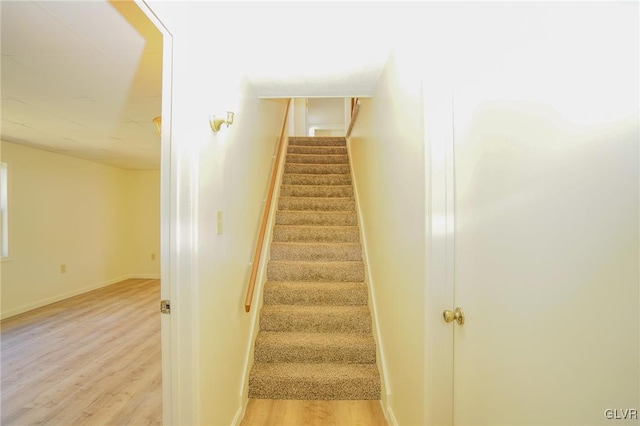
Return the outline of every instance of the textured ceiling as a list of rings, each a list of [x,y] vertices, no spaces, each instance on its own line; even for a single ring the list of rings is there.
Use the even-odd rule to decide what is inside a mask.
[[[115,2],[1,1],[1,136],[4,140],[119,167],[133,169],[157,168],[159,163],[159,136],[152,121],[161,112],[161,87],[162,43],[160,34],[133,2]]]
[[[162,36],[132,1],[1,1],[1,139],[127,169],[151,169],[159,167],[159,136],[151,120],[161,113]],[[253,4],[251,15],[241,8],[243,19],[252,19],[251,26],[262,37],[236,41],[237,49],[245,52],[243,70],[260,97],[334,97],[365,96],[371,93],[390,52],[392,42],[388,35],[374,29],[381,24],[369,14],[367,22],[353,25],[354,18],[373,7],[335,5],[337,10],[314,4],[282,4],[284,13],[274,13],[264,20],[264,13],[274,12],[274,4],[266,3],[260,6]],[[175,12],[188,5],[177,2],[160,3],[156,7],[169,7]],[[276,52],[270,47],[287,40],[289,48]],[[328,21],[344,29],[339,32],[326,31]],[[319,17],[324,12],[326,18],[309,20],[309,16]],[[386,19],[386,14],[380,13],[380,20]],[[361,34],[367,34],[366,43]]]

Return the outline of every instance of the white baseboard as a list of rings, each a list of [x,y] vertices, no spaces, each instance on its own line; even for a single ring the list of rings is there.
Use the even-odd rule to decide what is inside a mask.
[[[398,426],[398,422],[393,412],[392,408],[388,403],[385,410],[383,406],[383,410],[385,414],[386,419],[390,426]]]
[[[1,313],[0,318],[3,320],[50,304],[79,295],[104,287],[129,279],[160,279],[160,275],[131,274],[83,287],[67,292],[47,298],[28,303]]]
[[[161,279],[161,276],[158,274],[134,274],[129,276],[125,279]]]
[[[239,406],[233,419],[231,425],[234,426],[239,426],[243,419],[245,414],[248,403],[248,399],[246,398],[242,398],[240,406]]]

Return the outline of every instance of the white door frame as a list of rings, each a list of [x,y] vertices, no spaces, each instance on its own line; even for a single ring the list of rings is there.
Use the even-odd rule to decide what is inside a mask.
[[[161,300],[177,301],[175,278],[177,259],[176,250],[177,234],[176,219],[177,215],[176,190],[176,154],[171,141],[173,46],[173,36],[166,27],[143,0],[133,0],[162,35],[163,55],[162,76],[161,145],[160,201],[161,217]],[[180,387],[178,381],[178,369],[173,367],[178,358],[177,347],[178,316],[174,315],[161,315],[162,382],[162,396],[163,424],[179,424],[180,414]]]
[[[454,248],[455,236],[454,232],[455,210],[453,108],[453,98],[450,91],[432,87],[427,89],[423,83],[424,145],[425,164],[426,236],[426,245],[425,274],[427,278],[424,303],[425,311],[425,368],[424,379],[425,399],[423,407],[423,417],[426,425],[442,425],[453,424],[453,372],[454,329],[453,324],[446,324],[442,318],[442,310],[447,309],[454,310]]]

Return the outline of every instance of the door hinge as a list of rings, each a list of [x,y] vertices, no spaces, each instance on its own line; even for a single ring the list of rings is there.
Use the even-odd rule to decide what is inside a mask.
[[[160,310],[162,314],[169,314],[171,313],[171,309],[170,302],[169,300],[161,300],[160,305]]]

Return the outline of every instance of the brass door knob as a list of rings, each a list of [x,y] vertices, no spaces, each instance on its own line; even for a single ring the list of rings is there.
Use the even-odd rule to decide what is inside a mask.
[[[465,321],[464,314],[464,313],[460,307],[456,307],[454,311],[446,310],[443,311],[443,318],[446,323],[449,323],[455,320],[459,325],[463,325]]]

